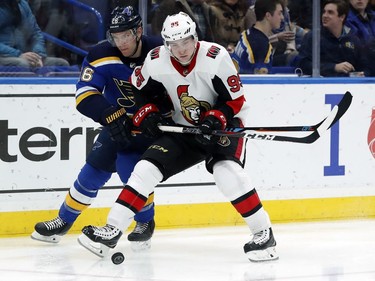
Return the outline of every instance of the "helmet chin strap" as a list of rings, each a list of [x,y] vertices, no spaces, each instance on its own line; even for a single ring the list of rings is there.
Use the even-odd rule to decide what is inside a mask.
[[[138,39],[137,32],[137,28],[133,28],[135,29],[132,29],[133,34],[136,36],[136,43],[135,48],[132,54],[127,57],[132,58],[138,50],[139,46],[139,44],[141,40],[142,34]]]
[[[137,51],[139,47],[139,44],[141,40],[141,38],[138,39],[138,37],[136,37],[136,45],[134,51],[130,56],[129,54],[129,58],[133,57]]]

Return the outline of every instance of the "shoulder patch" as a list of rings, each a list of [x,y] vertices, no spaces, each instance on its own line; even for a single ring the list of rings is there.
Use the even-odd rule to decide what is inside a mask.
[[[151,50],[150,54],[151,60],[158,58],[159,58],[160,52],[160,47],[161,46],[157,47]]]
[[[220,48],[216,46],[212,45],[207,52],[206,56],[211,58],[215,59],[216,57],[220,52]]]

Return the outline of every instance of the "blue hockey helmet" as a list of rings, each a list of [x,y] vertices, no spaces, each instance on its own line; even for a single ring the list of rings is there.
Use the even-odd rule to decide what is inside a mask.
[[[116,46],[112,34],[129,30],[135,35],[137,34],[137,28],[142,26],[142,19],[138,12],[131,6],[122,7],[118,6],[111,12],[111,20],[106,34],[107,40],[113,45],[111,46]],[[138,46],[138,38],[137,40],[137,48]]]
[[[128,6],[124,7],[118,6],[112,11],[111,16],[111,21],[109,25],[108,31],[111,33],[121,32],[124,31],[138,28],[138,27],[142,26],[142,19],[138,12],[131,6]]]

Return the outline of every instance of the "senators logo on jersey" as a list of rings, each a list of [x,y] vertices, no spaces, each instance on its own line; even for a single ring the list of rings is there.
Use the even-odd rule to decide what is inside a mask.
[[[207,52],[206,56],[211,58],[215,59],[216,57],[220,52],[220,48],[216,46],[211,46]]]
[[[177,87],[177,91],[180,102],[182,114],[187,121],[191,124],[196,125],[198,125],[201,119],[205,112],[211,109],[211,107],[209,103],[205,101],[199,101],[194,98],[195,97],[189,96],[189,94],[188,89],[189,85],[181,85]]]
[[[150,54],[151,60],[158,58],[159,58],[160,52],[160,47],[157,47],[153,49]]]

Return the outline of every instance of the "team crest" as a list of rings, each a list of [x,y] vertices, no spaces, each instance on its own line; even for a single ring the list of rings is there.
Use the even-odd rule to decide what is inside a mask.
[[[220,52],[220,48],[216,46],[211,46],[209,50],[208,49],[206,56],[207,54],[207,58],[208,57],[215,59],[216,57]]]
[[[102,147],[103,146],[101,142],[97,141],[96,141],[93,146],[92,149],[92,151],[94,151]]]
[[[121,107],[128,108],[133,107],[135,104],[134,95],[130,84],[129,81],[121,80],[114,78],[113,77],[114,82],[116,85],[119,91],[122,95],[122,97],[117,98],[117,102]]]
[[[199,101],[193,97],[189,95],[188,89],[189,85],[181,85],[177,87],[177,93],[180,100],[181,110],[184,117],[189,123],[194,125],[198,125],[201,119],[205,112],[211,109],[211,107],[209,103],[205,101]]]
[[[226,136],[221,136],[218,142],[216,143],[219,145],[225,147],[229,146],[231,144],[230,139]]]
[[[354,49],[355,47],[353,43],[354,42],[347,41],[349,42],[345,42],[345,47],[350,49]]]
[[[153,50],[151,50],[150,54],[151,60],[158,58],[159,58],[160,54],[160,47],[158,47],[154,48]]]
[[[268,74],[268,69],[266,67],[262,67],[260,68],[255,68],[254,70],[254,74]]]

